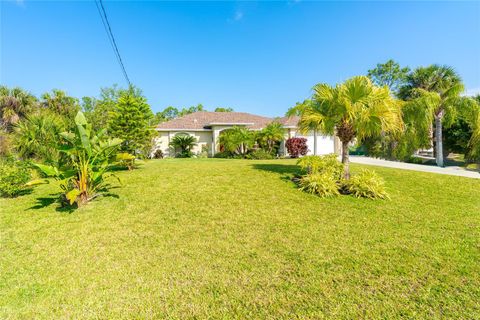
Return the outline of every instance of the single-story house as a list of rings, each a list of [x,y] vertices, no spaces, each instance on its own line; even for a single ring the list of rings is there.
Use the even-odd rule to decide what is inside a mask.
[[[193,113],[160,124],[155,128],[159,135],[155,140],[155,150],[159,149],[163,152],[164,156],[174,156],[175,152],[170,145],[170,141],[174,136],[187,134],[196,137],[197,144],[192,151],[197,154],[206,149],[210,157],[220,151],[219,138],[222,131],[237,126],[243,126],[253,130],[261,130],[271,122],[276,121],[282,124],[285,129],[285,139],[281,143],[279,153],[284,156],[289,156],[285,146],[285,141],[291,137],[306,137],[309,150],[309,154],[320,154],[339,153],[341,145],[337,138],[330,136],[314,135],[313,131],[303,136],[299,131],[297,126],[299,118],[295,117],[272,118],[241,112],[213,112],[202,111]]]

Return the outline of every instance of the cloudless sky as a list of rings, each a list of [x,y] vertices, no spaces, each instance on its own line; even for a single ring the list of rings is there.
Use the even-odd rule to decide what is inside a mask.
[[[181,107],[202,104],[210,110],[218,106],[232,107],[236,110],[271,116],[283,115],[288,108],[309,96],[313,85],[320,82],[334,84],[355,75],[364,74],[378,63],[393,58],[402,65],[413,67],[435,63],[452,65],[463,77],[467,90],[480,92],[480,2],[309,2],[301,1],[279,2],[223,2],[105,1],[105,7],[128,74],[132,82],[142,89],[154,111],[159,111],[170,105]],[[0,83],[9,86],[20,86],[38,95],[53,88],[60,88],[77,97],[98,95],[100,88],[117,83],[122,86],[126,85],[102,24],[94,1],[0,1],[0,54]]]

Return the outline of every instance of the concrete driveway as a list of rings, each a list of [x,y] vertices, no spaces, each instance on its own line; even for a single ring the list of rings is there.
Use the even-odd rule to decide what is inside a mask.
[[[426,165],[415,164],[385,160],[361,156],[350,156],[350,161],[353,163],[393,168],[409,170],[442,174],[449,175],[480,179],[480,172],[468,171],[459,167],[447,167],[443,168],[434,166]]]

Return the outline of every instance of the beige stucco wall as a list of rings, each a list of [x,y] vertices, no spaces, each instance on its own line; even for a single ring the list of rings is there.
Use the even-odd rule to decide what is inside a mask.
[[[159,131],[156,139],[155,137],[155,144],[153,152],[158,149],[162,150],[165,157],[175,157],[175,150],[169,146],[171,139],[177,134],[188,134],[194,136],[197,141],[197,145],[192,150],[194,154],[200,154],[204,145],[208,152],[208,156],[213,156],[214,153],[219,152],[219,146],[218,139],[221,132],[223,130],[231,128],[231,126],[214,126],[212,131]],[[329,144],[328,150],[321,153],[328,153],[333,152],[340,154],[341,145],[337,137],[327,139],[332,140]],[[312,133],[305,135],[301,135],[298,131],[292,128],[286,130],[285,136],[285,140],[291,137],[304,137],[311,139],[313,135]],[[281,144],[279,151],[281,155],[288,155],[283,141]],[[322,138],[319,134],[319,144]],[[309,154],[313,154],[313,150],[310,150]],[[216,142],[214,149],[214,141]],[[329,137],[322,137],[325,139]]]
[[[177,134],[188,134],[194,136],[197,141],[197,145],[192,148],[193,154],[200,154],[202,150],[202,146],[206,146],[207,150],[209,150],[209,156],[211,155],[210,152],[212,144],[212,131],[159,131],[158,135],[155,139],[155,144],[153,152],[158,149],[162,150],[165,157],[175,157],[175,150],[169,145],[172,138]]]

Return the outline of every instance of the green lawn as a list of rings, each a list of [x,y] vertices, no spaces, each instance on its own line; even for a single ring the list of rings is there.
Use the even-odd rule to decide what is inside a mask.
[[[382,168],[375,170],[385,178],[391,201],[372,201],[345,196],[325,200],[298,191],[287,177],[297,170],[293,160],[260,161],[211,159],[151,160],[138,170],[120,173],[126,186],[111,190],[112,196],[100,198],[85,207],[73,212],[58,210],[52,200],[57,190],[54,185],[41,186],[31,194],[15,199],[0,199],[0,319],[45,319],[78,318],[84,319],[219,318],[236,319],[351,318],[480,318],[480,180]]]

